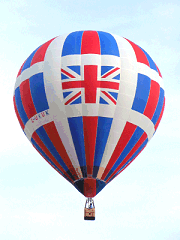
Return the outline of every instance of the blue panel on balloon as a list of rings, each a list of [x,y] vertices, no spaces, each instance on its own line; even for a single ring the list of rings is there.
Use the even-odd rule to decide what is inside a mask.
[[[109,71],[115,67],[113,66],[101,66],[101,76],[108,72]]]
[[[23,123],[25,125],[28,120],[29,120],[24,109],[21,98],[20,92],[20,88],[18,86],[15,91],[15,100],[18,112]]]
[[[70,94],[73,92],[71,91],[69,92],[63,92],[63,97],[65,98]]]
[[[70,55],[75,54],[80,54],[81,52],[81,43],[83,31],[76,31],[78,32],[73,32],[68,35],[64,43],[62,52],[62,56]]]
[[[100,42],[101,51],[101,55],[114,55],[119,57],[120,56],[118,47],[117,43],[115,39],[111,34],[104,32],[98,31]]]
[[[70,78],[62,73],[61,74],[61,80],[68,79]]]
[[[51,153],[57,161],[58,163],[59,161],[59,163],[65,171],[68,171],[68,168],[60,156],[50,139],[45,130],[42,125],[41,127],[36,130],[36,132],[40,138],[42,142],[43,142],[46,147]]]
[[[160,93],[158,103],[156,109],[156,110],[153,116],[152,121],[154,124],[155,125],[158,120],[159,117],[163,107],[164,99],[164,91],[161,87],[160,89]]]
[[[98,117],[97,135],[96,140],[95,155],[94,166],[100,166],[101,161],[104,151],[106,145],[110,130],[112,122],[112,118]]]
[[[80,75],[80,66],[76,65],[78,66],[74,65],[76,66],[68,66],[68,68],[69,68],[75,72]]]
[[[113,92],[108,92],[109,94],[117,100],[118,94],[119,93]]]
[[[113,79],[120,80],[120,74],[116,75],[118,76],[113,77]]]
[[[82,103],[81,96],[79,97],[70,104],[71,105],[75,104],[79,104]]]
[[[101,104],[105,104],[109,105],[110,104],[101,97],[100,98],[99,103]]]
[[[39,73],[34,75],[29,79],[30,83],[30,89],[31,93],[35,108],[36,108],[37,113],[41,112],[49,108],[49,107],[46,96],[44,84],[43,73]]]
[[[98,179],[96,181],[96,196],[106,185],[106,183],[105,182]]]
[[[81,179],[77,181],[74,183],[75,188],[81,193],[84,194],[84,179]]]
[[[36,50],[35,49],[27,59],[24,64],[22,68],[21,73],[26,69],[30,67],[32,59],[37,51],[41,46],[39,46]]]
[[[132,109],[141,113],[143,113],[147,103],[149,95],[150,90],[150,86],[151,82],[150,78],[142,74],[138,74],[138,78],[136,92],[133,104]]]
[[[73,141],[77,155],[79,162],[79,163],[81,167],[86,166],[85,151],[84,141],[83,126],[83,121],[82,117],[71,117],[73,118],[68,118],[69,125]]]

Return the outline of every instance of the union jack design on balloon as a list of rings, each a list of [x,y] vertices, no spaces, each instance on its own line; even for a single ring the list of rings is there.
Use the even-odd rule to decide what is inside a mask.
[[[82,88],[84,89],[85,95],[85,103],[97,103],[97,87],[106,89],[100,91],[101,97],[100,95],[99,103],[104,104],[116,104],[119,87],[119,82],[115,81],[115,79],[120,80],[120,69],[117,67],[115,68],[111,66],[101,66],[101,81],[98,81],[97,76],[97,67],[99,66],[93,65],[85,65],[84,68],[84,75],[83,80],[75,80],[80,78],[80,66],[70,66],[65,70],[61,68],[61,74],[63,94],[65,101],[65,105],[70,104],[78,104],[82,103]],[[90,80],[89,79],[94,79],[94,86]],[[110,81],[107,80],[110,78]]]
[[[48,163],[61,175],[72,184],[85,196],[91,198],[95,196],[110,182],[126,168],[141,152],[155,133],[162,117],[165,104],[164,88],[161,74],[157,66],[147,52],[137,45],[129,40],[112,34],[100,31],[78,31],[54,38],[40,46],[26,59],[19,71],[16,81],[14,95],[14,108],[21,127],[32,144]]]

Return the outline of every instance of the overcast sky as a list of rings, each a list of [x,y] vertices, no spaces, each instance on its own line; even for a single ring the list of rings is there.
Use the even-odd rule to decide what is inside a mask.
[[[120,240],[180,240],[180,159],[179,155],[180,143],[180,115],[179,111],[180,95],[180,2],[171,0],[152,1],[88,0],[30,0],[0,0],[0,71],[1,75],[0,88],[0,94],[1,110],[0,114],[1,132],[0,161],[1,165],[0,172],[0,240],[37,240],[41,239],[48,240],[81,240],[85,239]],[[139,45],[147,51],[156,63],[160,70],[164,80],[166,100],[165,112],[160,125],[155,135],[145,149],[132,164],[108,185],[95,197],[96,221],[83,221],[83,212],[85,198],[76,189],[59,175],[54,169],[50,167],[31,145],[24,135],[16,118],[13,106],[13,91],[17,73],[25,59],[41,44],[56,36],[76,30],[101,30],[125,37]]]

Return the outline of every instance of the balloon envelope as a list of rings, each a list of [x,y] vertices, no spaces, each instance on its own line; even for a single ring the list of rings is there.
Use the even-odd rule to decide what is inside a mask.
[[[54,169],[76,187],[85,197],[95,197],[108,183],[125,169],[137,156],[144,148],[156,131],[163,113],[165,101],[162,77],[158,68],[150,56],[140,47],[127,39],[109,33],[98,31],[78,31],[54,38],[37,48],[26,60],[20,69],[16,81],[14,95],[14,106],[18,120],[26,136],[37,150]]]

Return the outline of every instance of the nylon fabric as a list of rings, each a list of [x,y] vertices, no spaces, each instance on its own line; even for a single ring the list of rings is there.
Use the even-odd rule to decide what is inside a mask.
[[[109,183],[117,176],[128,167],[141,152],[155,133],[162,117],[165,105],[165,95],[161,73],[156,64],[145,50],[128,39],[105,32],[99,31],[78,31],[59,36],[48,41],[32,52],[22,65],[17,76],[13,99],[15,112],[22,129],[35,148],[40,154],[56,171],[68,181],[81,193],[87,197],[94,197]]]

